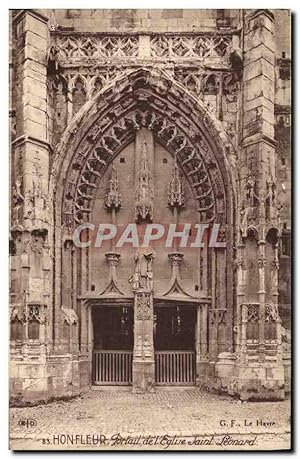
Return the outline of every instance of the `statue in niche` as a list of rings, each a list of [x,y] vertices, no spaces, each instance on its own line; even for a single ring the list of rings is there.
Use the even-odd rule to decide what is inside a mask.
[[[21,187],[22,183],[20,177],[18,177],[15,183],[15,185],[13,189],[13,194],[12,198],[13,204],[13,226],[17,226],[21,223],[21,218],[22,208],[25,201],[25,199],[21,191]]]
[[[152,262],[156,255],[155,251],[153,249],[146,247],[148,248],[141,248],[136,251],[134,258],[136,266],[135,267],[135,271],[133,275],[129,280],[132,285],[133,290],[141,290],[153,291],[153,279]]]
[[[255,181],[254,177],[249,177],[246,184],[246,195],[248,203],[248,206],[252,208],[255,207],[255,200],[257,197],[255,191]]]
[[[240,226],[243,238],[247,236],[248,220],[248,209],[247,207],[243,207],[240,211],[240,222],[241,222]]]
[[[144,140],[140,164],[140,168],[138,176],[138,183],[136,191],[136,195],[135,216],[136,221],[149,219],[151,222],[153,219],[153,205],[154,193],[152,175],[151,173],[147,156],[147,145]]]
[[[246,198],[243,203],[242,207],[240,211],[240,226],[243,237],[247,237],[247,229],[249,225],[255,225],[257,218],[257,212],[256,206],[259,201],[259,196],[256,194],[255,189],[256,182],[254,176],[248,176],[246,183]]]

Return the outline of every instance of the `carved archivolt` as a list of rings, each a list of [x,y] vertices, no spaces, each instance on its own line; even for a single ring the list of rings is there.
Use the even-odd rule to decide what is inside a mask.
[[[106,130],[105,121],[109,127],[111,119],[101,119],[102,124],[95,123],[86,138],[82,143],[74,156],[65,190],[63,213],[63,221],[65,226],[69,228],[88,220],[95,191],[97,179],[101,177],[107,167],[118,153],[131,141],[133,141],[137,130],[144,126],[153,132],[158,141],[172,153],[176,155],[178,165],[185,173],[192,187],[195,197],[198,202],[198,211],[203,222],[217,221],[221,223],[225,222],[225,215],[226,207],[224,198],[225,194],[221,175],[217,164],[213,157],[208,144],[203,136],[197,137],[195,132],[190,135],[195,138],[193,143],[183,130],[166,116],[160,115],[159,111],[149,110],[144,111],[134,110],[118,120],[113,126]]]
[[[104,88],[88,106],[86,110],[81,111],[66,130],[56,150],[57,154],[53,162],[51,177],[51,186],[57,189],[58,204],[57,209],[62,217],[62,224],[71,230],[77,224],[88,221],[92,208],[92,203],[98,181],[114,158],[130,143],[134,141],[137,131],[143,127],[150,130],[157,141],[176,157],[178,166],[187,182],[189,182],[198,205],[201,222],[219,222],[222,226],[230,215],[231,198],[225,200],[225,189],[230,190],[230,195],[234,194],[236,179],[233,179],[235,159],[232,146],[217,120],[209,114],[203,105],[165,72],[161,70],[139,68],[122,75]]]

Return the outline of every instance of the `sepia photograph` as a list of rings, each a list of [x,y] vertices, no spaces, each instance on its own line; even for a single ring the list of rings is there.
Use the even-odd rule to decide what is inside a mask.
[[[291,451],[292,253],[291,65],[292,13],[287,9],[56,9],[10,9],[9,16],[9,354],[9,448],[14,451],[192,451]]]

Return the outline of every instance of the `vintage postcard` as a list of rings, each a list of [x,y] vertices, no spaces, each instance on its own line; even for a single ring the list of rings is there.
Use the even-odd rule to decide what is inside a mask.
[[[10,401],[10,448],[14,450],[250,451],[289,450],[291,446],[291,14],[289,10],[220,9],[22,9],[10,11]]]

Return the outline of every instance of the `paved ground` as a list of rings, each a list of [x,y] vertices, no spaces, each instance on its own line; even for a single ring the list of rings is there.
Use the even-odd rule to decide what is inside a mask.
[[[196,389],[167,391],[158,391],[154,394],[140,395],[125,391],[106,390],[92,390],[83,396],[67,402],[54,402],[46,405],[24,408],[12,408],[10,412],[11,420],[11,448],[16,450],[29,449],[135,449],[140,450],[163,449],[171,450],[178,449],[215,449],[219,450],[246,449],[289,449],[290,415],[289,401],[275,402],[241,402],[227,397],[200,392]]]

